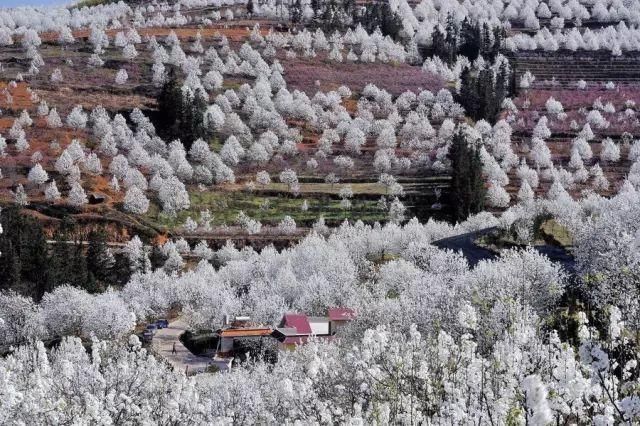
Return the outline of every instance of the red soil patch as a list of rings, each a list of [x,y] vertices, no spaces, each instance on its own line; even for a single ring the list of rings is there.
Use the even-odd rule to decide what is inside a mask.
[[[12,98],[13,102],[9,104],[7,96],[0,94],[0,108],[5,109],[17,110],[28,109],[34,105],[31,99],[31,93],[27,90],[29,86],[24,82],[20,82],[14,87],[9,86],[8,82],[0,82],[0,91],[7,89]]]
[[[130,93],[122,94],[103,92],[84,92],[64,87],[56,90],[48,90],[38,89],[37,92],[41,98],[46,100],[51,107],[55,106],[60,114],[66,114],[76,105],[82,105],[85,110],[91,110],[98,106],[102,106],[109,111],[129,110],[135,108],[155,107],[155,99],[146,96],[136,95]]]
[[[445,82],[438,77],[425,72],[420,67],[403,64],[398,65],[379,63],[364,64],[358,63],[339,63],[323,61],[316,59],[306,59],[282,60],[285,71],[284,77],[290,90],[295,89],[302,90],[310,96],[319,90],[327,91],[336,89],[343,84],[355,91],[360,91],[369,83],[375,84],[379,88],[384,89],[394,95],[398,95],[408,90],[414,91],[429,90],[436,92],[445,86]],[[316,86],[316,81],[320,81],[320,86]]]
[[[246,21],[246,25],[241,25],[227,26],[223,23],[217,24],[216,26],[203,28],[189,27],[174,28],[166,27],[156,27],[137,29],[141,37],[147,36],[166,37],[173,30],[180,40],[187,40],[194,39],[199,31],[203,38],[210,38],[219,34],[225,36],[231,41],[242,41],[248,37],[249,32],[246,28],[251,28],[260,21]],[[53,43],[57,41],[58,37],[58,32],[46,32],[39,35],[43,41]],[[90,37],[90,29],[80,29],[72,32],[75,39]],[[112,38],[119,32],[127,30],[120,29],[116,30],[106,30],[108,36]],[[263,26],[260,31],[265,36],[268,32],[268,26]]]

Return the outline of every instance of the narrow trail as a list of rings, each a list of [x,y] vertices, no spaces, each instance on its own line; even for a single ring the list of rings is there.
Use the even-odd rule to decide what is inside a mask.
[[[431,243],[439,248],[452,250],[456,252],[460,251],[467,260],[472,268],[473,267],[482,260],[488,260],[496,258],[496,254],[489,250],[478,246],[475,244],[475,240],[482,235],[488,234],[497,228],[491,227],[477,231],[468,233],[446,238]]]
[[[432,242],[433,245],[442,249],[449,249],[461,253],[467,260],[472,268],[476,266],[481,260],[492,260],[499,256],[490,250],[476,245],[475,240],[479,237],[493,232],[496,228],[490,227],[484,229],[447,238]],[[575,260],[572,255],[562,248],[546,244],[547,245],[534,245],[533,248],[542,254],[546,256],[552,261],[561,264],[570,275],[575,275]]]

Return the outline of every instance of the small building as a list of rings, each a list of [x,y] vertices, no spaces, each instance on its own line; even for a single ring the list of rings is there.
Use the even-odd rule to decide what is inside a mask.
[[[312,335],[312,328],[308,317],[302,314],[288,313],[283,316],[283,317],[278,327],[272,331],[272,336],[278,341],[281,348],[293,349],[298,345],[306,343],[308,337]]]
[[[258,327],[234,328],[220,329],[218,332],[219,339],[218,346],[218,353],[222,353],[224,354],[233,352],[234,348],[234,342],[241,338],[244,339],[258,339],[266,336],[270,336],[272,332],[272,327],[256,326]]]
[[[245,354],[239,354],[239,342],[248,342],[255,341],[258,345],[260,340],[266,338],[271,339],[273,328],[251,322],[249,317],[236,317],[234,321],[229,324],[226,320],[222,328],[217,330],[218,342],[213,362],[221,371],[225,371],[231,368],[232,363],[235,358]]]
[[[331,340],[338,330],[347,323],[355,318],[355,311],[348,308],[333,308],[328,310],[328,316],[324,317],[310,317],[303,314],[299,314],[289,313],[284,315],[278,327],[274,329],[272,335],[280,343],[280,347],[284,349],[295,349],[296,346],[306,343],[310,337]]]
[[[281,327],[290,328],[296,330],[296,335],[311,335],[312,333],[311,325],[310,325],[308,317],[306,315],[302,314],[286,313],[283,317],[279,325]]]
[[[267,351],[277,351],[271,345],[275,345],[275,341],[279,349],[293,350],[298,346],[307,343],[310,338],[314,338],[331,340],[339,329],[356,317],[355,310],[347,308],[332,308],[328,310],[327,316],[318,317],[295,313],[288,313],[283,316],[278,327],[274,328],[251,322],[249,317],[236,317],[230,324],[226,317],[223,327],[216,332],[218,336],[218,343],[213,362],[221,371],[229,370],[232,366],[233,362],[245,358],[252,352],[264,355]]]
[[[306,344],[310,336],[308,335],[298,335],[296,331],[288,332],[293,329],[281,328],[277,328],[273,330],[272,337],[278,341],[280,349],[288,349],[293,350],[299,345]]]
[[[335,334],[331,332],[331,325],[330,321],[328,317],[310,317],[308,318],[311,329],[311,334],[317,336],[321,336]]]

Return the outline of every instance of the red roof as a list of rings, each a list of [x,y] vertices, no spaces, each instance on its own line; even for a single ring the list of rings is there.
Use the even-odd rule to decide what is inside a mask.
[[[295,328],[299,335],[310,335],[312,332],[307,316],[302,314],[293,314],[289,313],[284,315],[280,327],[286,327]]]
[[[328,313],[329,319],[332,321],[349,321],[355,319],[356,315],[354,310],[350,308],[329,308]]]

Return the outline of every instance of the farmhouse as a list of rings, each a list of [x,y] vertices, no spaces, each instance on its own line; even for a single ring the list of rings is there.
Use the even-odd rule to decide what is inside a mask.
[[[230,369],[233,361],[240,351],[241,343],[251,343],[261,345],[263,338],[270,338],[272,332],[272,328],[251,322],[250,317],[242,316],[238,316],[231,323],[225,318],[223,327],[216,332],[218,336],[218,344],[213,362],[219,369],[224,371]]]
[[[273,347],[273,343],[277,342],[277,349],[284,350],[293,350],[299,345],[307,343],[309,338],[332,339],[340,328],[356,317],[355,310],[347,308],[329,308],[327,316],[319,317],[308,316],[304,314],[290,313],[285,314],[280,322],[278,327],[274,328],[251,322],[250,317],[242,316],[236,317],[231,323],[225,319],[223,327],[216,332],[218,336],[218,344],[213,361],[215,365],[223,371],[231,368],[234,359],[243,357],[248,352],[254,351],[261,352],[266,351]]]

